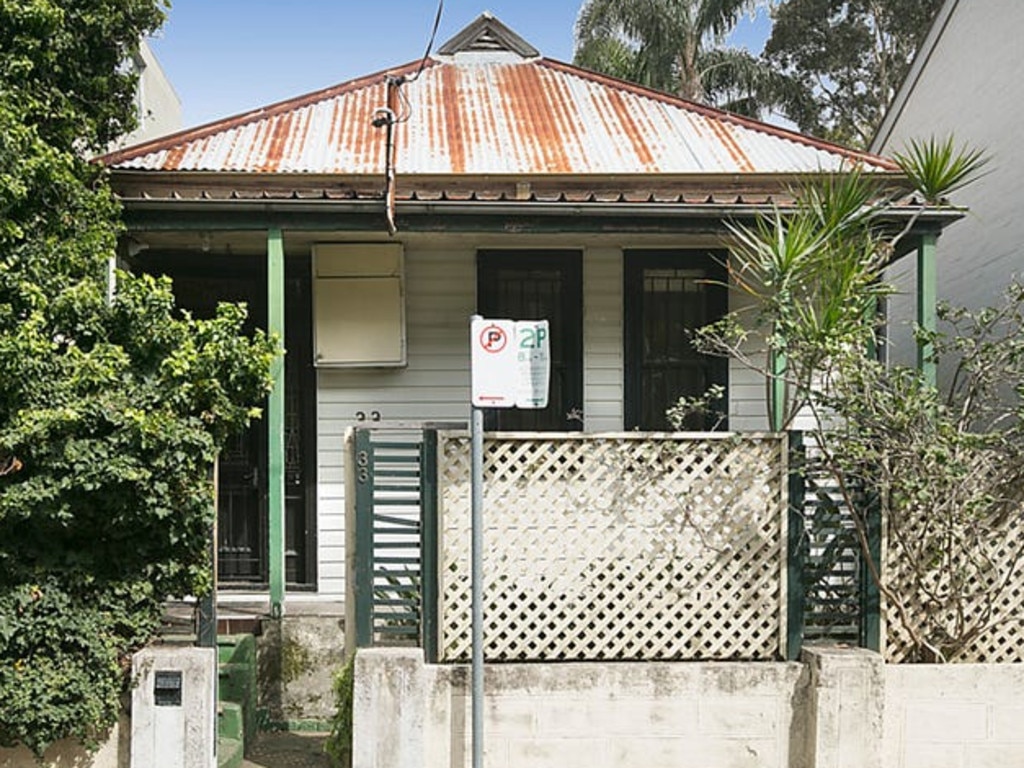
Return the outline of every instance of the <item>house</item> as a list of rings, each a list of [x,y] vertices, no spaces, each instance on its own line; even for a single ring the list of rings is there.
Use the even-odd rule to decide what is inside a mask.
[[[765,381],[739,365],[701,357],[690,348],[685,332],[714,320],[742,300],[724,287],[730,224],[790,203],[793,184],[815,174],[839,173],[854,164],[883,175],[897,172],[892,162],[547,59],[493,16],[482,14],[431,57],[112,153],[104,159],[125,209],[133,268],[170,274],[180,303],[202,314],[222,299],[248,302],[254,322],[282,335],[288,352],[265,418],[221,458],[219,474],[219,580],[223,591],[270,596],[272,613],[306,601],[342,601],[346,593],[346,505],[353,502],[344,438],[349,427],[467,421],[469,410],[469,316],[550,319],[552,332],[551,404],[541,411],[505,411],[488,415],[491,430],[587,434],[664,431],[666,408],[682,394],[700,394],[712,383],[725,384],[727,429],[738,432],[766,430]],[[916,220],[913,237],[933,237],[949,216],[928,210]]]
[[[1018,208],[1018,181],[1024,168],[1015,130],[1024,95],[1024,86],[1017,75],[1024,60],[1018,37],[1024,26],[1024,6],[988,0],[948,0],[941,7],[873,141],[872,150],[887,154],[901,151],[910,139],[954,137],[955,141],[982,150],[992,158],[981,179],[957,193],[957,203],[966,206],[972,213],[942,236],[937,245],[938,297],[955,305],[976,309],[997,304],[1010,278],[1024,274],[1024,255],[1020,248],[1024,230]],[[894,321],[911,318],[916,266],[902,263],[894,275],[903,291],[891,300],[890,313]],[[904,321],[902,331],[894,327],[893,356],[900,361],[913,357],[911,332]]]

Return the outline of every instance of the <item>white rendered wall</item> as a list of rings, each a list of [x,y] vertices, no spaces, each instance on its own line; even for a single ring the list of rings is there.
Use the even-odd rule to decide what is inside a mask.
[[[538,663],[485,665],[484,768],[652,768],[953,768],[1008,768],[1024,764],[1024,665],[885,665],[878,653],[829,645],[805,647],[801,662]],[[472,754],[469,670],[464,666],[425,664],[418,649],[359,650],[355,667],[353,764],[366,768],[465,768]]]
[[[123,713],[120,719],[95,750],[88,749],[78,741],[73,739],[66,739],[56,742],[46,750],[42,759],[37,759],[29,749],[22,745],[9,748],[0,747],[0,768],[128,768],[130,743],[130,719]]]
[[[886,665],[885,673],[884,765],[888,768],[1006,768],[1024,765],[1024,664],[950,664],[946,665]]]

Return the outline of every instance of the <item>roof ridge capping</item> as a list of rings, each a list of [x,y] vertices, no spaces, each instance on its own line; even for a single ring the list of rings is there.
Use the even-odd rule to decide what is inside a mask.
[[[510,53],[522,58],[537,58],[541,55],[538,50],[497,18],[490,11],[485,11],[446,42],[437,50],[437,57],[453,57],[459,54],[483,54]]]

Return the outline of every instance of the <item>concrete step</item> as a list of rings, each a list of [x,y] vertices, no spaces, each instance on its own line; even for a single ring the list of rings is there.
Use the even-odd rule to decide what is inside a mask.
[[[228,702],[218,702],[218,737],[236,740],[244,744],[245,740],[245,721],[243,707],[240,703]]]
[[[256,650],[255,637],[251,634],[235,634],[231,635],[218,635],[218,658],[221,663],[256,663]]]
[[[224,737],[219,737],[218,742],[217,760],[218,768],[242,768],[244,757],[244,746],[242,741]]]
[[[242,745],[243,755],[247,745],[254,742],[257,729],[257,668],[255,638],[250,633],[240,635],[218,636],[218,691],[219,707],[218,734],[222,737],[239,741]]]

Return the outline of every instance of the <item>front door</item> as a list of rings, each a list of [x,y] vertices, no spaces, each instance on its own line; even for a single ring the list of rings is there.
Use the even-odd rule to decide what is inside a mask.
[[[315,584],[315,519],[313,513],[315,463],[314,413],[309,311],[309,278],[308,269],[289,269],[286,275],[285,442],[285,551],[286,580],[292,588]],[[245,432],[233,437],[218,459],[218,525],[217,536],[218,582],[220,587],[263,588],[268,583],[267,444],[265,420],[255,420]],[[177,305],[199,319],[213,317],[218,301],[245,302],[249,311],[246,333],[266,325],[266,268],[261,259],[203,257],[201,263],[194,258],[154,255],[141,262],[146,271],[172,276]]]
[[[484,417],[487,430],[528,431],[575,431],[583,428],[582,343],[582,255],[579,251],[557,250],[485,250],[478,253],[478,312],[485,318],[519,320],[548,320],[551,334],[551,375],[548,407],[544,409],[489,409]]]

